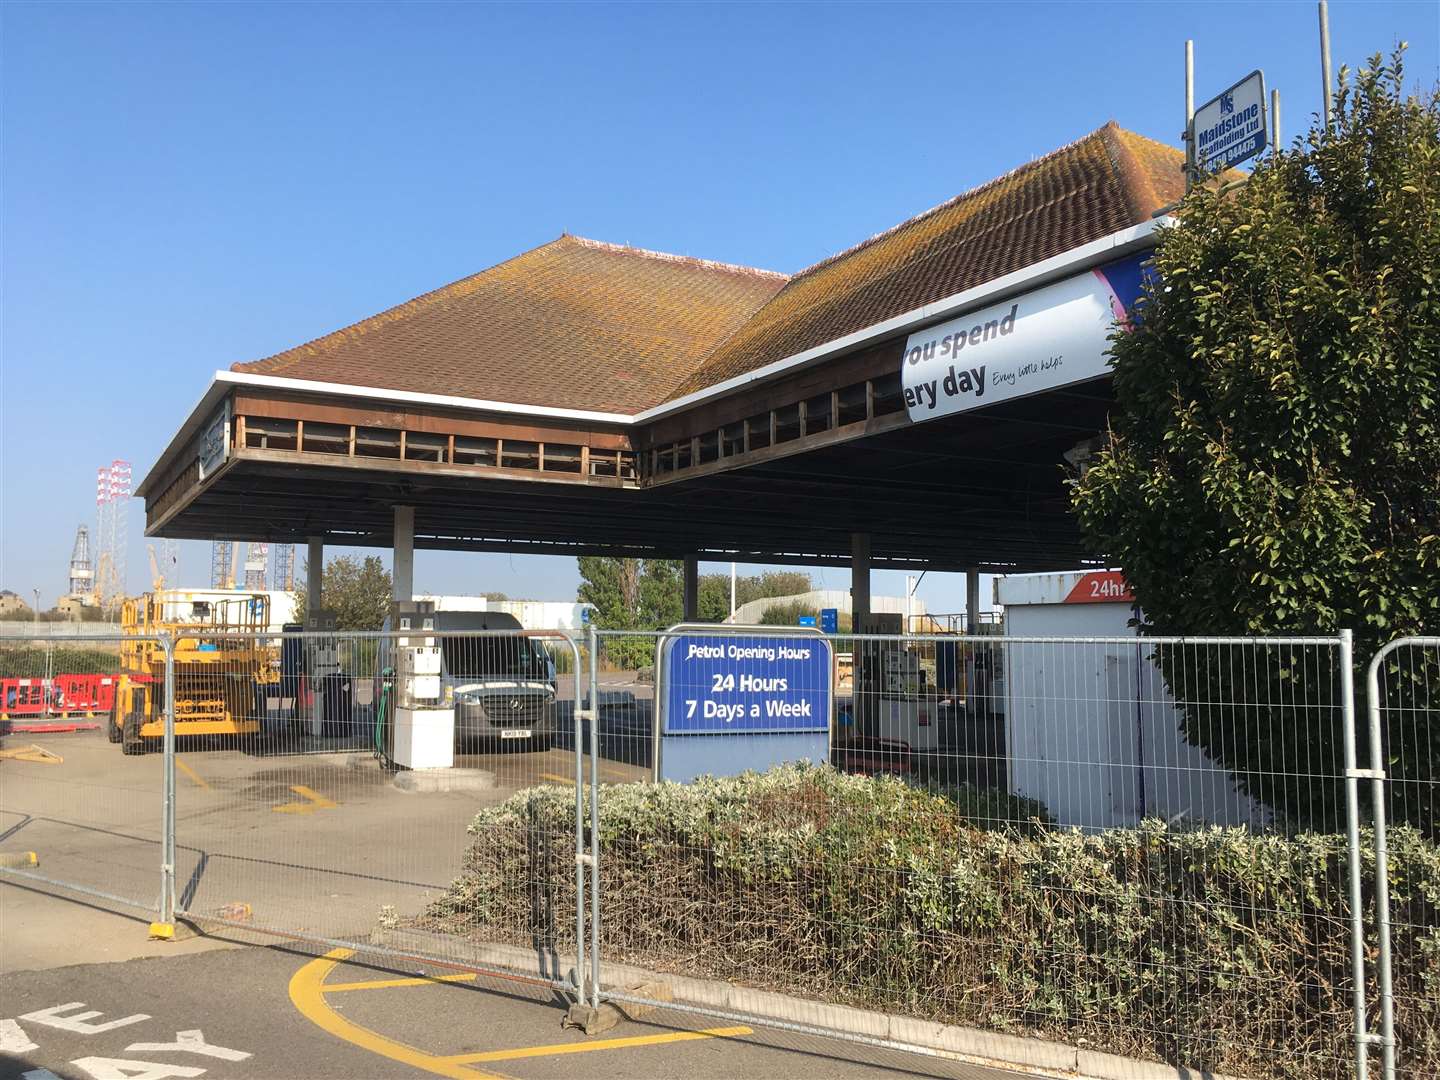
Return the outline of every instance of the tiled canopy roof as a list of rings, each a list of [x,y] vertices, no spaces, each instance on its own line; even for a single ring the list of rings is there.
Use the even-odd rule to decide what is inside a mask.
[[[316,340],[256,362],[233,364],[233,371],[570,409],[633,413],[655,404],[782,285],[785,275],[602,243],[566,235],[500,264]]]
[[[297,348],[233,369],[243,372],[551,407],[633,413],[742,374],[1145,221],[1183,192],[1180,152],[1111,124],[1079,140],[788,278],[781,274],[662,254],[566,236],[486,270]]]
[[[1088,136],[922,214],[798,274],[675,389],[672,398],[688,394],[1002,276],[1120,230],[1150,220],[1153,212],[1183,195],[1182,152],[1123,130],[1112,122]]]

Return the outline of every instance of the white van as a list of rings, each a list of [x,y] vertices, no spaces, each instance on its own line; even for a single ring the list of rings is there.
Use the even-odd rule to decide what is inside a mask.
[[[522,744],[532,751],[548,750],[553,743],[556,725],[556,686],[553,661],[540,639],[523,636],[521,623],[510,613],[477,611],[438,611],[433,615],[442,655],[441,698],[455,710],[455,746],[458,751]],[[455,636],[462,631],[497,631],[496,636]]]

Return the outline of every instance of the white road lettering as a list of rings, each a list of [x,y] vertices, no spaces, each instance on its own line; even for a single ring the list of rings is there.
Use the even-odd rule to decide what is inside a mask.
[[[64,1017],[58,1014],[84,1008],[84,1003],[76,1001],[21,1015],[19,1019],[62,1030],[83,1034],[96,1034],[149,1019],[149,1014],[135,1014],[108,1022],[94,1024],[87,1022],[104,1014],[98,1011],[87,1011]]]
[[[207,1070],[203,1068],[152,1062],[140,1060],[97,1057],[88,1057],[75,1060],[69,1064],[84,1070],[94,1080],[168,1080],[172,1078],[192,1078],[202,1076]]]
[[[16,1055],[33,1050],[38,1049],[37,1045],[30,1040],[24,1031],[14,1019],[0,1019],[0,1053]]]
[[[177,1032],[175,1043],[134,1043],[126,1048],[126,1052],[155,1052],[176,1051],[193,1053],[233,1062],[247,1059],[251,1053],[205,1043],[202,1029],[193,1029]]]

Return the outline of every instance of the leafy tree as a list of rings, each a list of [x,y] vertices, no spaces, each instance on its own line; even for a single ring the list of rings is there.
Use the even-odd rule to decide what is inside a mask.
[[[378,556],[366,556],[362,559],[349,555],[333,557],[325,564],[322,577],[322,602],[325,610],[335,612],[337,629],[349,631],[380,630],[391,610],[393,591],[391,575]],[[307,609],[306,566],[298,577],[300,583],[294,591],[296,620],[303,623]]]
[[[599,630],[652,630],[663,629],[680,621],[683,605],[683,588],[681,564],[674,561],[600,557],[579,557],[581,580],[576,599],[594,606],[593,620]],[[654,640],[645,638],[613,638],[606,641],[604,660],[612,665],[631,669],[648,663],[654,649]]]
[[[814,587],[810,574],[802,571],[766,571],[760,575],[742,578],[737,583],[737,605],[742,605],[756,599],[794,595],[811,591]]]
[[[598,629],[622,630],[635,629],[639,610],[639,584],[641,568],[641,560],[587,556],[578,558],[578,568],[582,580],[577,592],[577,601],[590,604],[594,607],[593,620]]]
[[[1111,337],[1117,408],[1107,445],[1074,486],[1073,507],[1091,548],[1124,567],[1152,635],[1325,634],[1353,628],[1361,667],[1385,640],[1440,628],[1440,112],[1436,96],[1404,97],[1399,50],[1388,65],[1376,55],[1351,85],[1342,69],[1331,131],[1317,123],[1289,150],[1259,164],[1246,185],[1226,194],[1198,185],[1179,207],[1179,224],[1162,232],[1139,321]],[[1174,698],[1184,703],[1185,736],[1232,770],[1246,789],[1299,823],[1331,828],[1341,815],[1340,671],[1292,648],[1254,658],[1242,690],[1232,658],[1190,650],[1157,650]],[[1412,713],[1388,732],[1387,769],[1407,780],[1440,761],[1440,699],[1421,700],[1423,680],[1412,685]],[[1394,784],[1412,796],[1391,810],[1434,832],[1437,808],[1413,796],[1422,785]],[[1200,704],[1243,700],[1284,706]],[[1325,778],[1295,783],[1296,770]]]
[[[769,597],[795,595],[811,591],[814,587],[811,575],[802,571],[768,571],[759,575],[738,577],[736,583],[736,607],[754,600]],[[705,574],[699,578],[698,613],[702,621],[723,621],[730,614],[730,580],[728,574]]]
[[[683,616],[683,567],[681,561],[582,557],[578,560],[581,579],[577,600],[594,605],[594,624],[601,630],[659,630],[679,623]],[[737,605],[756,598],[804,593],[812,588],[811,577],[805,572],[774,571],[737,579]],[[698,578],[697,615],[700,621],[721,622],[729,615],[729,574],[705,574]],[[620,666],[638,666],[648,662],[653,641],[612,639],[606,645],[606,659]]]
[[[660,560],[645,560],[641,573],[639,587],[639,608],[638,621],[641,627],[648,629],[662,629],[679,623],[683,617],[683,565],[680,561]]]
[[[700,620],[706,622],[723,622],[730,614],[730,583],[728,575],[714,574],[705,574],[700,576],[698,583],[698,594],[697,613]]]

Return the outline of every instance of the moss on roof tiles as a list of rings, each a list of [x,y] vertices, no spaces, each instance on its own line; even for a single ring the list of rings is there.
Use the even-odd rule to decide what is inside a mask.
[[[263,360],[233,365],[236,371],[542,406],[632,413],[701,390],[1147,220],[1155,209],[1180,197],[1182,153],[1110,124],[1079,140],[820,262],[793,276],[565,236],[343,329]]]
[[[799,273],[676,388],[670,399],[690,394],[1022,268],[1145,220],[1182,192],[1181,152],[1123,130],[1112,122],[1088,136],[930,210]]]
[[[654,404],[785,282],[785,275],[702,260],[660,254],[566,235],[490,268],[316,340],[256,362],[235,364],[234,371],[564,408],[635,412]]]

